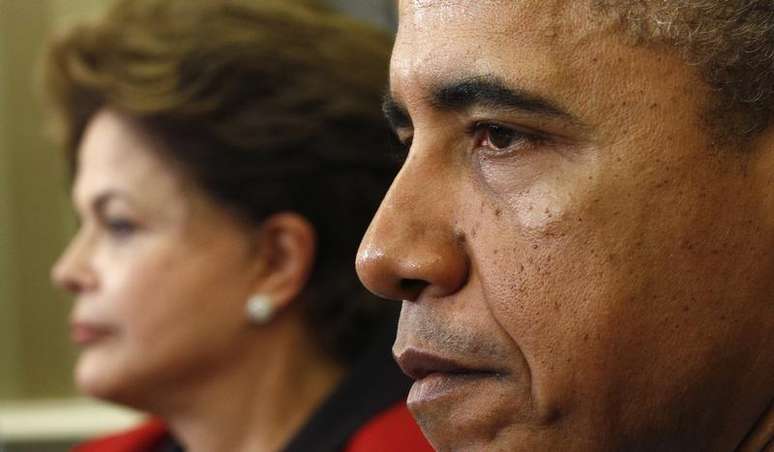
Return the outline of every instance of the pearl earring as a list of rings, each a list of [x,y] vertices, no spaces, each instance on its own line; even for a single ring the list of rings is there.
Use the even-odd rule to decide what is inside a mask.
[[[252,295],[247,301],[246,306],[246,314],[251,323],[258,325],[266,324],[270,321],[274,313],[274,307],[269,296],[260,294]]]

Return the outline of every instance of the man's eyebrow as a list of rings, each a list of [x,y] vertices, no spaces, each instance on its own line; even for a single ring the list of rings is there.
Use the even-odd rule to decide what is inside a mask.
[[[432,90],[429,100],[436,109],[443,111],[459,111],[478,106],[491,108],[513,110],[553,117],[574,120],[573,116],[560,108],[553,102],[540,96],[522,90],[509,87],[505,82],[494,76],[476,76],[438,85]]]
[[[394,98],[388,91],[383,96],[382,110],[386,119],[394,130],[412,127],[412,122],[406,108],[397,101]]]

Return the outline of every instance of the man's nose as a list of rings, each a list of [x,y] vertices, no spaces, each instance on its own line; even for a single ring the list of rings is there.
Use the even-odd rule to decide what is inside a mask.
[[[465,247],[465,237],[455,227],[454,215],[457,192],[450,185],[453,181],[446,177],[438,165],[423,165],[417,158],[407,163],[396,178],[374,218],[361,244],[356,261],[357,272],[364,285],[372,292],[384,298],[415,301],[420,295],[439,298],[455,293],[465,285],[468,277],[469,263]]]

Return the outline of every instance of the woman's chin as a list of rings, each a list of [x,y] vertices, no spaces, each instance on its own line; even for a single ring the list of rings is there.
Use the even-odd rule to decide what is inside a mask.
[[[87,396],[104,399],[110,392],[104,382],[104,377],[100,374],[105,372],[95,372],[95,369],[89,366],[88,361],[81,357],[76,364],[74,372],[74,382],[78,391]]]
[[[133,353],[122,353],[117,348],[112,350],[107,347],[82,350],[74,369],[74,381],[77,390],[86,396],[121,405],[141,411],[154,411],[171,392],[168,384],[163,384],[163,375],[158,368],[148,366],[142,360],[138,361]]]
[[[74,379],[75,385],[79,392],[90,397],[113,402],[124,403],[126,390],[133,385],[127,385],[126,372],[118,371],[114,362],[103,358],[98,350],[86,350],[81,352],[74,369]]]

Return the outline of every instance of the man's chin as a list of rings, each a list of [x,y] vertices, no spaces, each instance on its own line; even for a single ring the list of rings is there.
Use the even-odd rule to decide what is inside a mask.
[[[415,382],[408,396],[408,406],[426,436],[437,450],[497,450],[492,448],[501,437],[504,430],[508,430],[516,424],[529,422],[531,408],[529,398],[523,396],[521,391],[514,388],[513,381],[506,377],[486,374],[458,375],[433,374]]]

